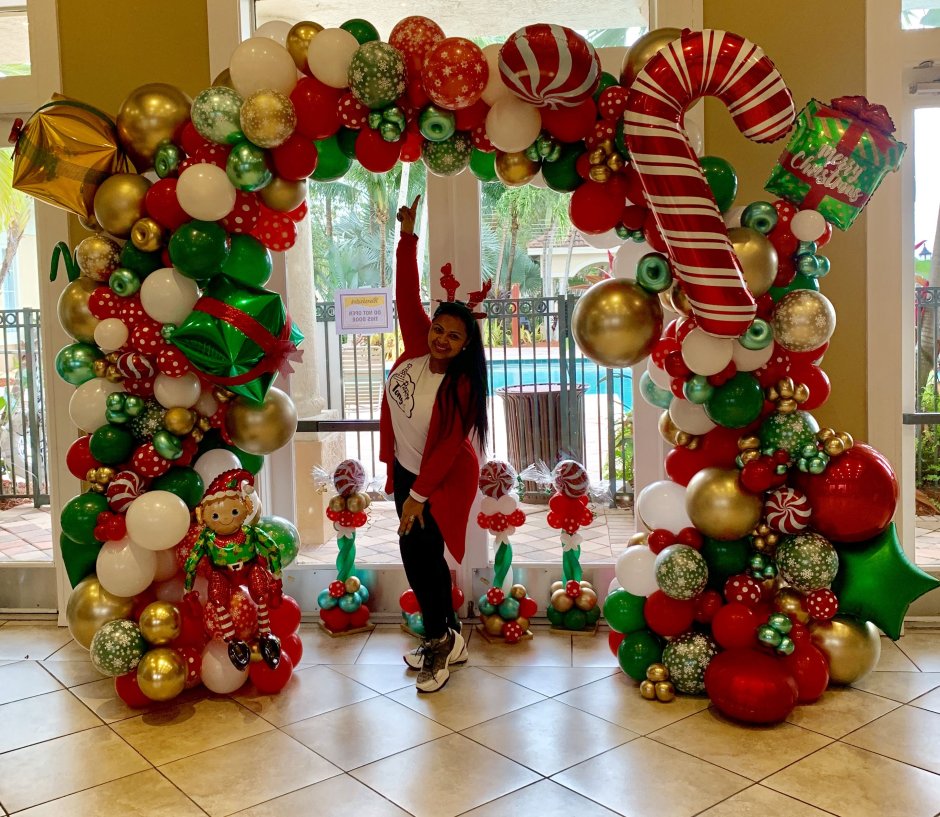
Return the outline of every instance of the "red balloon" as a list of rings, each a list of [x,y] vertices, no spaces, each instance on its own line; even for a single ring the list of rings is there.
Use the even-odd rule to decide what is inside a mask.
[[[251,663],[249,670],[249,677],[256,690],[263,694],[275,694],[281,691],[290,679],[293,671],[293,664],[289,655],[282,650],[280,660],[276,669],[272,669],[262,661]]]
[[[709,589],[704,591],[693,600],[694,606],[694,618],[696,622],[707,624],[711,623],[718,612],[724,605],[724,600],[719,592],[713,589]]]
[[[133,597],[133,605],[131,614],[131,618],[135,621],[139,621],[141,615],[144,609],[151,603],[157,600],[156,593],[153,584],[141,593]],[[96,533],[96,538],[102,539],[105,537],[98,537]],[[120,515],[118,518],[123,519]],[[116,538],[121,539],[123,536]]]
[[[670,598],[660,589],[648,596],[644,604],[643,614],[650,629],[654,632],[665,637],[675,637],[685,632],[691,627],[694,617],[694,610],[695,606],[693,600],[681,600]]]
[[[573,192],[569,205],[569,215],[575,227],[587,234],[601,234],[613,229],[617,226],[624,204],[624,199],[616,189],[602,183],[587,181]]]
[[[783,662],[795,679],[798,689],[798,703],[811,703],[819,699],[827,688],[829,681],[829,671],[828,662],[824,654],[811,643],[803,642],[796,645],[794,652],[783,658]]]
[[[186,689],[193,688],[201,683],[201,669],[203,645],[198,647],[192,646],[174,647],[186,668],[186,679],[184,683]]]
[[[349,622],[351,630],[364,627],[369,623],[370,612],[368,607],[364,604],[363,604],[353,612],[349,614]]]
[[[484,123],[490,107],[481,99],[469,107],[458,110],[455,114],[456,125],[456,129],[462,131],[471,131]]]
[[[489,70],[486,58],[479,46],[468,39],[460,37],[450,37],[435,43],[426,53],[421,73],[424,90],[435,104],[453,110],[471,107],[480,99],[488,81]]]
[[[86,435],[75,440],[70,446],[66,455],[66,462],[68,469],[72,475],[79,479],[86,479],[88,471],[103,466],[91,455],[89,447],[92,435]]]
[[[256,194],[244,191],[236,191],[236,198],[235,205],[232,210],[220,223],[227,232],[244,234],[251,233],[257,226],[261,216],[261,205]]]
[[[629,204],[623,208],[621,215],[621,222],[626,229],[633,231],[642,230],[648,210],[644,207],[637,205]]]
[[[284,143],[270,151],[270,155],[277,175],[285,180],[296,181],[304,179],[314,172],[317,164],[318,155],[316,147],[311,140],[294,133]]]
[[[620,644],[626,638],[626,634],[611,630],[608,632],[608,642],[610,650],[615,657],[618,657]]]
[[[421,16],[410,16],[401,20],[393,27],[388,40],[389,44],[402,53],[406,61],[409,76],[419,76],[427,53],[433,46],[445,38],[444,32],[438,24],[429,18]]]
[[[188,120],[179,133],[179,145],[188,156],[193,156],[202,148],[212,145],[213,143],[199,134],[192,122]]]
[[[520,601],[519,613],[520,617],[529,618],[533,617],[537,611],[537,604],[535,600],[527,596]]]
[[[177,179],[173,178],[165,178],[157,181],[150,187],[145,196],[144,203],[148,216],[170,231],[174,231],[192,219],[182,208],[179,203],[176,194]]]
[[[298,633],[291,633],[293,634],[281,638],[281,646],[282,654],[286,653],[289,656],[294,667],[298,666],[302,659],[304,650],[302,640]]]
[[[656,554],[660,553],[665,548],[675,544],[676,540],[675,535],[671,531],[664,529],[653,529],[647,537],[647,543],[651,551]]]
[[[114,681],[115,692],[128,707],[132,708],[141,708],[149,706],[152,702],[139,688],[136,669],[124,675],[115,676]]]
[[[365,169],[375,173],[381,173],[388,172],[399,160],[403,141],[386,142],[378,132],[368,127],[363,127],[359,132],[355,145],[355,151],[356,157]]]
[[[451,593],[452,608],[456,611],[462,606],[465,600],[465,596],[461,588],[453,585]],[[520,608],[520,615],[524,615],[521,610],[521,605]]]
[[[597,116],[597,107],[590,97],[572,107],[560,107],[556,109],[544,108],[540,111],[544,128],[553,136],[561,142],[572,143],[582,140],[592,132]]]
[[[721,607],[714,616],[711,623],[713,636],[719,645],[726,649],[744,648],[753,647],[756,643],[756,629],[758,625],[758,617],[750,607],[738,602],[731,602]]]
[[[793,486],[805,493],[812,507],[811,527],[833,542],[859,542],[874,537],[886,529],[894,514],[898,497],[898,483],[890,463],[884,456],[868,445],[857,443],[841,455],[832,458],[824,473],[819,475],[797,473]]]
[[[798,688],[796,682],[783,662],[765,653],[745,649],[722,652],[710,662],[705,672],[704,680],[706,691],[714,706],[725,716],[748,723],[774,723],[782,721],[791,713],[798,700]]]
[[[324,139],[336,133],[341,125],[338,102],[341,95],[341,90],[327,86],[314,77],[304,77],[298,81],[290,95],[296,114],[297,122],[294,133],[309,139]]]
[[[279,637],[283,638],[294,633],[298,630],[301,619],[301,609],[296,600],[291,596],[283,594],[280,606],[269,608],[269,620],[272,632]]]
[[[424,138],[418,130],[409,126],[405,132],[404,138],[401,149],[401,161],[406,162],[413,162],[417,161],[421,158],[422,148],[425,142]]]
[[[400,595],[399,602],[400,606],[403,612],[407,614],[413,614],[419,612],[420,608],[416,595],[413,590],[409,588]]]
[[[803,383],[809,390],[809,398],[799,406],[803,410],[810,411],[823,405],[829,398],[831,391],[830,379],[824,370],[817,365],[812,364],[798,365],[791,367],[794,371],[792,376],[795,382]]]
[[[647,214],[643,227],[644,238],[651,247],[658,252],[665,254],[668,253],[668,247],[658,224],[655,219],[655,215],[652,210],[648,210]]]

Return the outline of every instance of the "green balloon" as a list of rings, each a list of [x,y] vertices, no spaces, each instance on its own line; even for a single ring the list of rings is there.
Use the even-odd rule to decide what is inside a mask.
[[[230,244],[227,233],[218,223],[197,220],[187,223],[174,232],[169,243],[169,253],[172,264],[184,275],[197,280],[205,280],[220,273],[222,265],[230,253]]]
[[[281,558],[283,568],[295,560],[298,554],[301,541],[297,528],[288,520],[282,517],[274,516],[263,516],[255,526],[269,535],[276,542]]]
[[[619,85],[618,79],[608,72],[601,72],[600,80],[597,89],[593,95],[594,102],[599,102],[600,97],[607,88]]]
[[[456,118],[453,112],[429,104],[420,114],[418,120],[419,129],[423,137],[430,141],[443,141],[451,137],[456,129]]]
[[[748,205],[744,210],[741,216],[741,226],[753,229],[765,236],[772,231],[778,222],[778,212],[771,202],[757,201]]]
[[[596,605],[585,612],[587,621],[587,625],[592,626],[600,619],[601,613],[601,609],[600,605]]]
[[[244,138],[240,123],[240,111],[243,101],[242,97],[233,89],[225,85],[211,87],[199,93],[193,100],[191,111],[192,123],[198,133],[206,139],[215,143],[224,145],[236,143]]]
[[[706,537],[700,552],[708,565],[709,586],[721,592],[725,583],[730,576],[742,573],[747,569],[750,553],[750,544],[748,539],[744,538],[735,540],[723,541]]]
[[[782,299],[785,295],[792,291],[805,289],[819,292],[819,286],[818,278],[797,273],[789,284],[784,287],[773,287],[768,291],[772,299],[775,303]]]
[[[92,435],[89,445],[90,452],[95,459],[106,465],[117,465],[129,459],[135,447],[135,440],[133,434],[123,427],[111,424],[106,424],[97,429]]]
[[[165,266],[161,252],[144,252],[139,249],[129,240],[122,248],[120,258],[120,266],[136,272],[142,279],[150,273]]]
[[[574,607],[564,614],[563,619],[563,625],[565,629],[575,631],[584,629],[587,624],[587,618],[586,613],[578,608]]]
[[[779,544],[775,553],[776,565],[782,578],[799,591],[806,593],[829,587],[835,578],[839,568],[839,556],[830,541],[821,535],[812,531],[806,531],[795,535],[785,536]]]
[[[148,648],[139,627],[135,622],[125,619],[119,619],[108,622],[95,632],[90,645],[89,652],[91,662],[100,673],[112,677],[125,674],[135,669]]]
[[[403,54],[388,43],[380,42],[377,36],[362,44],[353,56],[348,71],[350,89],[357,100],[370,109],[375,110],[381,109],[393,104],[404,92],[407,86],[407,76],[405,60]]]
[[[160,179],[167,178],[176,176],[180,163],[184,157],[184,155],[179,147],[169,142],[164,142],[158,147],[154,157],[154,170]]]
[[[379,33],[375,26],[366,20],[359,18],[353,18],[341,24],[339,28],[343,29],[352,34],[360,45],[379,40]]]
[[[232,234],[231,239],[231,248],[228,256],[222,265],[222,272],[229,277],[243,284],[250,286],[262,287],[270,279],[273,269],[272,257],[270,251],[256,239],[246,234]]]
[[[649,404],[655,407],[663,409],[668,409],[674,397],[671,391],[663,389],[654,382],[646,370],[641,375],[639,382],[639,389],[642,396]]]
[[[560,158],[553,162],[543,162],[541,170],[543,178],[549,188],[558,192],[571,192],[584,183],[584,179],[578,174],[576,167],[578,159],[586,151],[582,143],[563,144]]]
[[[661,661],[663,650],[661,640],[648,629],[643,629],[626,636],[620,644],[617,657],[621,668],[627,675],[638,682],[644,680],[649,665]]]
[[[797,411],[785,414],[779,412],[772,414],[763,421],[758,432],[761,450],[786,450],[794,459],[799,457],[803,449],[808,446],[815,446],[815,436],[819,429],[818,421],[808,412],[804,411]]]
[[[341,152],[347,157],[352,160],[356,159],[355,146],[359,131],[341,126],[333,138],[335,138]]]
[[[546,615],[550,623],[557,628],[563,626],[563,622],[564,614],[559,611],[550,605],[546,608]],[[481,608],[481,612],[483,612],[482,607]]]
[[[273,176],[267,164],[266,151],[248,141],[242,141],[234,146],[228,156],[225,169],[228,179],[236,189],[249,192],[259,190],[270,183]]]
[[[704,404],[706,415],[714,422],[726,428],[742,428],[757,419],[760,415],[764,402],[763,391],[758,380],[749,372],[739,372],[724,384],[715,388]]]
[[[141,283],[141,278],[138,273],[128,268],[120,267],[113,271],[109,278],[108,285],[120,297],[129,297],[133,295],[140,289]]]
[[[701,553],[693,548],[685,545],[676,544],[667,547],[658,554],[655,563],[655,578],[660,589],[669,597],[680,600],[691,600],[701,593],[707,585],[708,575],[707,565]]]
[[[646,253],[638,262],[636,269],[636,280],[639,285],[650,292],[658,293],[666,290],[671,286],[673,278],[671,269],[667,257],[657,252]]]
[[[89,491],[73,498],[67,502],[62,511],[60,519],[63,533],[80,545],[91,545],[99,543],[94,534],[98,514],[110,509],[105,495]]]
[[[474,148],[471,154],[469,167],[475,177],[484,183],[495,181],[497,177],[495,167],[495,152],[488,153]]]
[[[618,633],[631,633],[646,628],[646,622],[643,612],[646,599],[641,596],[633,595],[621,587],[611,592],[604,601],[603,614],[609,626]]]
[[[167,460],[176,460],[182,456],[182,443],[179,437],[165,429],[159,429],[152,435],[151,442],[157,454]]]
[[[95,572],[97,557],[101,548],[101,543],[95,540],[89,544],[81,544],[62,532],[59,539],[62,556],[70,584],[73,588],[86,577]]]
[[[686,399],[695,404],[700,405],[704,405],[716,390],[704,375],[693,375],[683,386],[683,392]]]
[[[84,343],[74,343],[61,349],[56,355],[55,364],[55,369],[58,375],[69,384],[77,387],[95,378],[94,367],[94,362],[103,357],[102,351],[93,345]]]
[[[681,635],[670,641],[663,651],[662,660],[670,674],[670,679],[678,691],[688,694],[700,694],[705,691],[704,676],[709,663],[719,652],[717,645],[711,637],[702,633],[689,632]]]
[[[426,141],[422,147],[422,158],[430,173],[440,176],[453,176],[459,174],[469,165],[473,148],[471,140],[468,134],[464,132],[456,132],[450,137],[440,142],[430,142]]]
[[[311,177],[314,180],[324,182],[337,180],[345,175],[349,170],[352,164],[352,160],[340,147],[336,136],[332,136],[322,140],[316,140],[315,143],[318,153],[317,165]]]
[[[167,491],[177,496],[184,501],[192,511],[202,500],[205,489],[204,482],[200,474],[190,467],[177,466],[171,468],[164,474],[154,480],[152,484],[152,490],[160,490]]]
[[[706,180],[716,201],[719,210],[724,213],[732,206],[737,195],[738,183],[737,175],[732,165],[725,159],[715,156],[702,156],[699,160]]]

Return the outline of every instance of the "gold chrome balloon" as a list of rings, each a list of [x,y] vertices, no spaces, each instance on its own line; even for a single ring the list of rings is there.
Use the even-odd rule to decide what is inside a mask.
[[[666,703],[671,702],[675,697],[675,687],[671,681],[661,681],[654,684],[656,700]]]
[[[167,242],[168,234],[166,230],[152,218],[147,217],[137,220],[131,230],[131,240],[134,246],[143,252],[155,252],[161,249]]]
[[[219,86],[230,88],[234,91],[234,86],[231,79],[230,69],[226,68],[216,76],[212,83],[212,87],[221,87]]]
[[[659,298],[663,307],[672,311],[679,315],[692,316],[692,308],[687,295],[682,287],[681,282],[675,278],[669,288],[659,293]]]
[[[775,247],[764,235],[750,228],[741,227],[728,229],[728,237],[742,269],[744,279],[748,290],[755,298],[769,291],[777,274],[778,258]]]
[[[362,512],[365,508],[362,498],[365,494],[356,493],[349,496],[346,500],[346,507],[350,512],[355,513]]]
[[[108,622],[128,618],[131,614],[133,607],[133,599],[116,596],[110,593],[101,586],[96,576],[93,574],[86,577],[72,589],[67,603],[66,618],[68,628],[73,638],[87,650],[96,631]]]
[[[307,62],[307,55],[310,43],[316,35],[324,28],[317,23],[308,21],[302,21],[295,24],[288,33],[285,44],[287,49],[299,70],[308,75],[312,75]]]
[[[862,678],[875,669],[880,658],[881,648],[879,630],[870,622],[864,622],[846,615],[837,615],[828,622],[815,622],[809,626],[813,644],[825,655],[829,664],[830,684],[848,685]]]
[[[82,240],[75,249],[75,258],[82,276],[86,277],[98,283],[106,283],[112,273],[120,264],[120,255],[121,249],[117,242],[104,235],[93,235]]]
[[[597,605],[598,599],[596,592],[592,589],[584,588],[579,596],[575,600],[575,606],[583,611],[587,611],[593,608]]]
[[[179,89],[166,83],[149,83],[134,89],[121,104],[116,119],[118,134],[122,144],[138,172],[142,173],[152,168],[155,154],[160,144],[175,137],[190,117],[191,99]]]
[[[640,531],[630,536],[627,543],[627,547],[631,547],[637,545],[646,545],[648,541],[648,533]]]
[[[658,430],[663,440],[671,445],[676,445],[677,436],[680,430],[672,420],[668,411],[663,411],[658,421]]]
[[[295,209],[306,199],[306,181],[289,181],[274,176],[271,181],[264,187],[257,191],[263,201],[270,209],[284,212],[288,212]]]
[[[249,95],[242,104],[240,111],[240,121],[242,130],[246,138],[256,145],[263,148],[274,148],[284,143],[294,130],[297,120],[293,104],[287,96],[273,89],[263,89]]]
[[[669,672],[665,665],[657,662],[649,665],[646,672],[647,679],[654,683],[668,680],[669,676]]]
[[[518,600],[522,600],[526,597],[527,591],[524,585],[516,583],[518,584],[512,584],[509,595],[513,598]]]
[[[180,635],[182,624],[182,619],[178,608],[169,602],[157,601],[146,606],[142,612],[139,621],[139,625],[142,635],[151,645],[164,645],[174,640]]]
[[[567,594],[564,589],[560,589],[553,592],[551,596],[550,603],[552,607],[561,613],[565,613],[572,609],[574,605],[574,600],[569,596]]]
[[[681,29],[667,27],[652,30],[642,36],[628,49],[622,64],[620,76],[620,85],[628,89],[645,65],[658,51],[671,42],[681,36]]]
[[[801,624],[807,624],[811,618],[803,606],[804,594],[792,587],[786,587],[779,590],[774,597],[773,602],[775,610],[786,614]]]
[[[187,675],[186,665],[180,655],[173,649],[160,647],[146,652],[137,667],[138,686],[143,694],[155,701],[167,701],[173,699],[183,691]]]
[[[181,407],[174,407],[167,410],[163,418],[163,424],[166,430],[177,436],[184,436],[188,434],[193,430],[196,420],[196,414],[189,409]]]
[[[80,277],[67,285],[60,295],[57,305],[57,313],[59,322],[65,332],[77,341],[88,343],[94,343],[94,331],[100,321],[90,313],[88,306],[90,296],[99,285],[90,278]]]
[[[271,453],[287,444],[296,432],[297,418],[296,409],[290,397],[279,389],[272,387],[268,391],[261,404],[252,403],[242,397],[238,397],[231,401],[225,420],[227,430],[233,443],[242,450],[252,454],[263,455]]]
[[[774,339],[787,350],[798,352],[809,351],[820,347],[831,338],[836,326],[836,314],[832,303],[821,293],[810,290],[795,290],[786,294],[775,306],[773,318]]]
[[[150,182],[142,176],[135,174],[115,174],[106,179],[99,187],[94,198],[94,208],[95,216],[102,229],[119,238],[129,238],[136,222],[145,216],[144,198],[150,186]]]
[[[355,576],[350,576],[345,582],[344,584],[346,592],[351,594],[357,592],[361,586],[361,582],[359,578]]]
[[[532,180],[539,171],[541,163],[532,160],[523,152],[516,152],[508,153],[496,150],[495,171],[498,178],[508,187],[520,187]]]
[[[334,496],[328,501],[328,506],[331,511],[338,513],[346,510],[346,501],[344,497],[340,496]]]
[[[503,626],[505,622],[503,618],[495,614],[493,615],[485,616],[483,621],[485,630],[489,635],[496,636],[501,636]]]
[[[550,593],[554,593],[555,591],[564,589],[564,582],[559,580],[555,580],[550,587]]]
[[[741,486],[738,468],[728,469],[709,467],[698,472],[688,483],[686,495],[686,510],[693,524],[704,536],[727,541],[744,537],[759,523],[763,508],[762,497],[748,492]]]
[[[519,625],[522,629],[523,633],[527,633],[530,625],[530,621],[527,617],[519,616],[516,620]]]
[[[572,315],[572,332],[577,343],[586,356],[601,366],[618,368],[632,365],[647,357],[661,334],[663,319],[662,309],[657,297],[630,280],[608,279],[595,284],[578,300]]]
[[[656,700],[655,684],[651,680],[645,679],[640,682],[639,690],[642,697],[647,700]]]

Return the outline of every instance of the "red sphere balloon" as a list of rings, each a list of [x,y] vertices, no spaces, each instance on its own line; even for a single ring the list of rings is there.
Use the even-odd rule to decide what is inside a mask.
[[[402,143],[400,158],[402,162],[414,162],[419,160],[422,154],[422,150],[425,140],[421,133],[416,128],[414,129],[409,125],[406,129]]]
[[[609,648],[614,657],[618,657],[620,644],[626,638],[626,634],[611,630],[608,632],[608,642]]]
[[[694,618],[696,622],[708,624],[711,623],[724,604],[724,600],[719,592],[713,589],[707,589],[694,599]]]
[[[177,179],[173,178],[163,178],[151,185],[144,198],[144,205],[149,217],[168,230],[174,231],[192,219],[182,208],[179,203],[176,195]]]
[[[302,659],[304,650],[302,641],[299,633],[291,633],[293,634],[281,638],[281,646],[282,654],[286,654],[290,656],[291,661],[294,667],[297,667]]]
[[[537,609],[537,604],[535,600],[527,596],[520,600],[519,613],[520,617],[531,618],[536,615]]]
[[[270,154],[277,176],[290,181],[298,181],[306,178],[313,173],[317,165],[318,155],[317,148],[310,139],[294,133],[283,143],[272,150]]]
[[[798,685],[784,663],[768,654],[746,649],[735,649],[721,653],[712,660],[705,672],[704,680],[706,691],[716,709],[725,716],[748,723],[774,723],[782,721],[791,713],[798,700]]]
[[[745,648],[756,646],[756,631],[758,624],[758,617],[750,607],[738,602],[732,602],[723,606],[717,611],[712,620],[712,635],[720,646],[726,649]]]
[[[340,90],[327,86],[314,77],[305,77],[299,80],[290,95],[296,114],[297,121],[294,133],[308,139],[324,139],[336,133],[341,125],[339,109]]]
[[[321,609],[319,615],[325,626],[332,632],[342,632],[350,627],[350,616],[338,607],[329,609]]]
[[[450,37],[437,42],[427,51],[422,68],[422,83],[428,96],[435,104],[453,110],[471,107],[480,99],[488,81],[489,70],[486,58],[479,46],[468,39],[460,37]]]
[[[291,596],[284,594],[280,606],[269,608],[269,619],[272,632],[280,638],[285,638],[298,630],[301,619],[301,609],[297,601]]]
[[[661,590],[657,590],[648,597],[644,603],[643,614],[650,629],[654,632],[665,637],[672,637],[677,636],[685,632],[691,627],[694,617],[695,606],[693,600],[680,600],[669,597]]]
[[[402,593],[399,599],[399,605],[403,612],[407,614],[413,614],[419,612],[420,608],[416,595],[413,590],[409,588]]]
[[[876,536],[886,529],[893,516],[898,501],[898,483],[888,459],[868,445],[856,443],[852,448],[831,459],[824,473],[820,475],[797,473],[793,485],[807,495],[812,508],[811,527],[833,542],[860,542]]]
[[[409,76],[419,76],[427,53],[433,46],[445,39],[445,34],[439,25],[431,19],[421,16],[409,16],[400,21],[393,27],[388,40],[389,44],[402,53],[405,58]]]
[[[392,169],[400,157],[403,140],[388,142],[383,139],[379,132],[368,127],[363,127],[359,132],[355,144],[355,151],[356,157],[365,169],[375,173],[385,173]]]
[[[465,596],[461,588],[453,586],[451,592],[452,609],[456,611],[462,606],[465,600]],[[520,615],[523,615],[520,608]]]
[[[458,110],[455,114],[456,125],[456,129],[462,131],[471,131],[484,123],[490,107],[481,99],[469,107]]]
[[[348,615],[349,619],[350,628],[355,629],[364,627],[369,623],[370,611],[368,607],[364,604]]]
[[[141,708],[149,706],[153,701],[140,690],[136,670],[123,675],[115,676],[114,683],[115,692],[128,707],[132,708]]]
[[[795,679],[798,689],[798,703],[811,703],[819,699],[827,688],[829,681],[829,669],[828,662],[824,654],[810,642],[802,641],[796,644],[794,652],[783,658],[783,662]]]
[[[281,691],[290,679],[293,671],[293,664],[289,654],[282,650],[280,660],[277,668],[273,669],[262,661],[251,663],[249,670],[249,677],[256,690],[263,694],[275,694]]]
[[[103,466],[90,453],[90,445],[91,435],[86,435],[75,440],[70,446],[66,455],[66,462],[68,469],[72,475],[79,479],[86,479],[88,471]]]
[[[609,185],[588,180],[573,192],[569,205],[569,214],[572,222],[576,228],[587,234],[601,234],[613,229],[617,226],[625,201],[624,197],[618,194],[618,190]]]
[[[597,107],[590,97],[572,107],[561,107],[556,109],[544,108],[540,111],[544,128],[553,136],[561,142],[572,143],[580,141],[592,132],[597,115]]]

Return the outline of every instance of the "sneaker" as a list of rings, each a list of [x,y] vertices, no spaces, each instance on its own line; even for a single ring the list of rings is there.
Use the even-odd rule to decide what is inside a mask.
[[[416,686],[419,692],[435,692],[445,685],[450,675],[449,666],[453,659],[465,652],[465,642],[461,635],[449,630],[446,634],[438,639],[430,640],[426,643],[423,666],[416,680]]]
[[[426,647],[426,642],[422,641],[420,645],[414,649],[404,654],[403,658],[409,669],[420,671],[423,666]],[[465,640],[461,639],[463,642],[463,646],[462,650],[458,656],[450,660],[450,665],[462,665],[468,661],[468,653]],[[455,632],[459,634],[459,631],[452,631]]]

